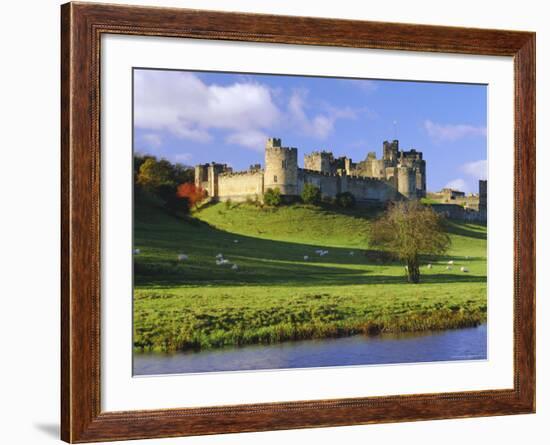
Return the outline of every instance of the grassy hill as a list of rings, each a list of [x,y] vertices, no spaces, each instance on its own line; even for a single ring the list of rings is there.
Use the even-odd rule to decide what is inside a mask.
[[[457,221],[449,224],[453,244],[447,256],[424,259],[433,265],[432,269],[422,268],[422,284],[407,285],[402,263],[382,261],[379,253],[368,249],[368,225],[374,214],[363,210],[339,212],[302,205],[285,206],[273,209],[244,204],[218,204],[206,206],[188,220],[176,219],[145,203],[137,203],[135,210],[135,246],[141,253],[135,256],[134,345],[136,349],[174,350],[207,348],[254,343],[268,343],[286,340],[394,331],[440,329],[476,325],[486,319],[486,227]],[[231,264],[216,265],[217,254],[222,254]],[[449,259],[456,261],[453,270],[445,270]],[[188,254],[189,260],[177,261],[177,254]],[[318,249],[329,250],[323,257],[314,252]],[[462,265],[468,267],[469,273],[459,272]]]

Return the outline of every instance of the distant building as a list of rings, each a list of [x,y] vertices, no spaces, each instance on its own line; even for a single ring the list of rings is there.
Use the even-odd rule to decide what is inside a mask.
[[[204,189],[212,199],[224,201],[229,199],[237,201],[241,201],[251,198],[261,198],[268,189],[278,188],[285,197],[298,197],[307,183],[313,184],[320,189],[323,196],[333,197],[342,192],[351,192],[358,202],[383,202],[402,199],[416,199],[426,196],[426,163],[421,153],[413,149],[409,151],[400,151],[397,140],[384,142],[382,158],[377,160],[375,153],[369,153],[364,161],[355,163],[348,157],[335,158],[330,151],[317,151],[304,156],[304,168],[298,167],[298,149],[293,147],[283,147],[280,138],[269,138],[265,148],[265,164],[263,170],[259,164],[250,167],[247,171],[235,172],[225,164],[212,163],[195,166],[195,183]]]
[[[462,198],[466,197],[465,192],[449,188],[443,188],[439,193],[444,199],[453,200],[457,199],[458,198]]]
[[[431,204],[432,208],[438,213],[442,214],[448,218],[483,222],[487,222],[487,180],[480,180],[478,185],[479,189],[479,194],[471,193],[467,195],[463,192],[446,188],[437,193],[432,193],[428,195],[431,201],[440,201]]]

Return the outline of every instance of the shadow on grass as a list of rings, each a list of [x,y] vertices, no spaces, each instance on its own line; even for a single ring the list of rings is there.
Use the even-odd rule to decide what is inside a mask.
[[[446,220],[446,228],[448,233],[451,234],[473,238],[477,239],[486,240],[487,236],[486,231],[484,232],[476,231],[470,227],[471,223],[466,222],[462,221],[452,220]],[[481,223],[476,225],[481,226]]]
[[[153,220],[149,218],[135,223],[135,234],[136,245],[143,248],[143,253],[134,258],[135,285],[139,286],[163,288],[187,285],[213,285],[236,286],[249,285],[310,286],[393,284],[406,283],[405,271],[400,275],[401,263],[390,260],[387,253],[370,250],[356,250],[265,239],[235,234],[218,229],[205,222],[195,219],[183,220],[161,215]],[[448,283],[485,282],[487,277],[457,272],[453,273],[444,270],[442,265],[437,265],[429,272],[421,276],[421,283]],[[231,263],[223,266],[216,265],[216,257],[219,253]],[[448,256],[436,257],[430,256],[429,261],[435,263],[455,258]],[[189,261],[177,261],[179,252],[189,255]],[[326,255],[317,254],[318,249],[329,251]],[[238,264],[238,270],[231,269],[232,264]],[[387,268],[387,274],[380,274],[382,268]],[[442,273],[437,273],[438,266]]]

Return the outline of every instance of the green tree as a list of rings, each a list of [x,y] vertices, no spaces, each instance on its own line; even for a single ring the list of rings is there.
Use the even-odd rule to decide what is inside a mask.
[[[173,164],[173,178],[176,184],[190,183],[194,183],[195,175],[195,171],[193,167],[187,166],[179,163]]]
[[[307,204],[318,204],[321,200],[321,192],[319,188],[312,184],[306,183],[301,194],[302,201]]]
[[[158,192],[159,188],[168,186],[172,187],[175,192],[176,184],[174,177],[174,170],[172,164],[168,161],[163,159],[159,160],[155,158],[148,158],[140,165],[137,179],[137,183],[144,188],[144,189],[156,194]]]
[[[409,282],[417,284],[420,280],[420,255],[427,254],[443,254],[450,246],[450,238],[445,229],[443,219],[431,207],[423,205],[417,201],[402,201],[393,204],[384,214],[370,225],[370,246],[377,246],[392,253],[400,259],[406,262],[407,268],[407,277]]]
[[[264,201],[266,205],[275,207],[280,205],[282,202],[282,198],[281,193],[279,188],[271,189],[270,187],[264,194]]]

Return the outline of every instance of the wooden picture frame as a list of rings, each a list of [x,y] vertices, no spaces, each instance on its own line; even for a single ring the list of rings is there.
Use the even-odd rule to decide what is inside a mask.
[[[61,438],[70,443],[315,427],[528,413],[535,412],[535,33],[525,32],[281,16],[69,2],[61,7],[61,124],[62,170],[61,187],[62,210],[61,341]],[[100,37],[106,34],[117,34],[243,41],[485,55],[513,56],[515,71],[514,311],[514,389],[289,402],[125,412],[102,412],[100,401],[100,281],[100,111]]]

